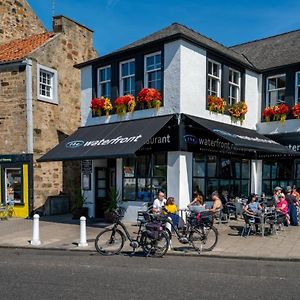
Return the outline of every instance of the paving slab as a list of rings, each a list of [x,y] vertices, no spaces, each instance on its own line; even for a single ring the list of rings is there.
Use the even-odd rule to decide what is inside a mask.
[[[22,248],[53,249],[79,251],[90,251],[95,252],[94,241],[97,234],[105,228],[111,225],[100,220],[87,220],[87,247],[78,247],[80,236],[80,220],[73,220],[71,214],[66,215],[43,217],[40,218],[40,237],[41,245],[36,246],[31,245],[33,221],[32,219],[17,219],[13,218],[0,221],[0,247]],[[213,251],[207,252],[202,252],[201,256],[259,259],[300,260],[300,227],[289,227],[275,235],[263,237],[259,235],[251,235],[247,237],[241,237],[240,233],[244,225],[243,220],[231,220],[226,224],[215,224],[219,234],[219,238],[218,243]],[[199,255],[193,248],[188,245],[180,244],[174,236],[172,239],[172,249],[166,254],[173,255],[197,256]],[[136,223],[126,224],[130,233],[136,235],[138,229]],[[125,253],[130,253],[132,249],[127,240],[122,251]]]

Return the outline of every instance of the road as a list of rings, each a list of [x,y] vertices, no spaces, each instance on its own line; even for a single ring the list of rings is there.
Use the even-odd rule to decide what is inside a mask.
[[[106,257],[93,253],[81,252],[10,249],[0,249],[1,262],[0,299],[173,299],[253,299],[300,299],[300,262],[283,262],[223,259],[217,258],[168,256],[163,258],[149,258],[123,255],[111,257]]]

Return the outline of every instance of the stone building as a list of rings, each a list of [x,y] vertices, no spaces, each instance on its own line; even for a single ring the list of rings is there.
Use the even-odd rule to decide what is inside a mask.
[[[0,197],[2,204],[14,199],[16,217],[27,217],[34,209],[44,205],[48,197],[63,192],[72,196],[76,186],[80,185],[79,168],[79,163],[49,163],[45,164],[35,163],[37,159],[75,130],[80,124],[80,72],[72,65],[96,57],[96,53],[93,47],[93,31],[63,16],[57,16],[53,18],[53,31],[48,33],[29,6],[26,1],[0,1],[0,9],[2,14],[0,25],[0,135],[2,143],[0,145]],[[13,26],[15,22],[19,23],[19,27]],[[12,36],[20,38],[11,40]]]

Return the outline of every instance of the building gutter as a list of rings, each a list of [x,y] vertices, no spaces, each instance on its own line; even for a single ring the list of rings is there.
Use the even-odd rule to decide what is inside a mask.
[[[32,88],[32,60],[27,58],[24,62],[26,66],[26,76],[25,80],[26,90],[26,105],[27,125],[27,153],[32,154],[33,154],[33,115]]]

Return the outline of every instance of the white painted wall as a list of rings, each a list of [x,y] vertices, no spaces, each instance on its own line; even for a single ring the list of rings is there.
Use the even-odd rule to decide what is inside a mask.
[[[192,152],[181,152],[175,151],[173,152],[168,152],[167,182],[168,190],[168,196],[173,196],[177,205],[178,209],[183,209],[187,207],[192,198]]]
[[[297,132],[300,133],[300,123],[299,119],[289,119],[291,120],[286,120],[285,124],[282,124],[278,121],[267,122],[259,123],[257,125],[257,131],[262,134],[274,134],[289,133],[293,133]]]
[[[90,105],[92,97],[92,66],[86,66],[81,69],[81,126],[85,126],[88,125],[88,120],[92,119],[91,114]]]

